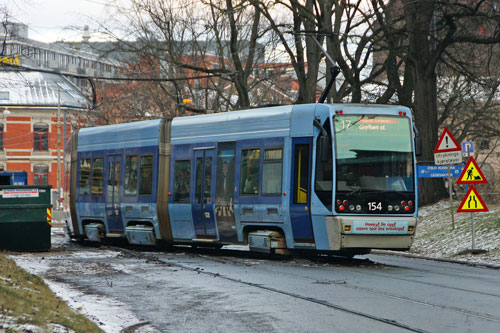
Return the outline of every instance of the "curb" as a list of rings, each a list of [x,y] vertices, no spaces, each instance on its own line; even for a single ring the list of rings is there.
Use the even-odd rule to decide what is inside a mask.
[[[442,262],[452,263],[465,265],[473,267],[479,267],[500,270],[500,265],[476,262],[468,262],[470,261],[452,259],[432,257],[421,255],[403,252],[394,251],[386,250],[376,250],[374,249],[370,252],[373,254],[379,254],[397,256],[411,258],[428,260]]]

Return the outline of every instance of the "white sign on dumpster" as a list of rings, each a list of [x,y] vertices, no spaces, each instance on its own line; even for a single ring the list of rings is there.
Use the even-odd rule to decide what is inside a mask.
[[[39,197],[39,193],[38,189],[5,189],[2,191],[0,191],[0,195],[1,194],[3,198],[22,198],[35,197]]]

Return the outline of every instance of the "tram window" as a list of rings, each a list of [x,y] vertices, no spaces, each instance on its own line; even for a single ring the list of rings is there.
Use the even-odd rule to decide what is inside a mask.
[[[91,164],[91,160],[92,159],[89,158],[85,159],[81,159],[80,162],[80,170],[79,191],[79,195],[84,196],[88,196],[90,193],[90,184]]]
[[[241,157],[241,165],[240,188],[240,193],[250,195],[259,195],[259,184],[260,162],[260,149],[243,149]]]
[[[195,197],[195,203],[201,203],[202,194],[202,190],[203,182],[202,184],[203,174],[203,165],[202,158],[197,158],[196,161],[196,168]]]
[[[319,150],[320,146],[321,134],[317,140],[316,144],[317,148],[316,155],[316,162],[315,185],[314,189],[318,197],[325,206],[330,210],[332,206],[333,186],[333,169],[332,150],[331,139],[330,135],[328,135],[329,140],[328,149],[329,156],[321,156],[322,154]],[[330,132],[330,121],[326,121],[324,125],[325,130],[329,134]],[[325,157],[327,157],[325,161]]]
[[[262,178],[262,193],[269,195],[276,195],[281,194],[282,182],[282,163],[283,153],[282,149],[266,149],[264,152],[264,156]]]
[[[127,156],[125,163],[125,178],[124,195],[137,195],[137,185],[138,181],[137,177],[138,173],[138,156]]]
[[[92,185],[91,194],[94,195],[102,195],[103,193],[103,178],[104,172],[103,168],[104,164],[104,158],[94,158],[92,164]]]
[[[184,203],[189,202],[190,196],[190,183],[191,165],[191,161],[187,160],[179,160],[175,161],[174,170],[174,194],[173,201],[177,203]]]
[[[205,170],[204,182],[203,186],[204,190],[204,194],[203,199],[204,197],[204,203],[210,203],[211,185],[211,177],[212,163],[212,159],[211,157],[207,157],[206,156],[205,161],[204,172]]]
[[[152,194],[153,162],[153,157],[151,154],[146,156],[141,156],[140,161],[140,178],[139,182],[140,186],[139,194]]]
[[[295,149],[294,156],[295,154],[294,164],[294,179],[293,200],[294,204],[308,204],[309,175],[309,155],[310,153],[308,144],[296,144]]]

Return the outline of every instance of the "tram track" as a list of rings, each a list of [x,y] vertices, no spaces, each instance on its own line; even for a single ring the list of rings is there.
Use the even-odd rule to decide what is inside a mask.
[[[265,254],[241,250],[225,249],[193,248],[188,247],[171,247],[168,252],[164,252],[160,254],[181,253],[203,260],[208,260],[224,264],[250,267],[256,265],[256,260],[274,261],[283,262],[289,261],[295,264],[300,264],[299,260],[303,260],[309,265],[317,265],[317,267],[338,267],[349,268],[356,273],[418,284],[423,288],[430,287],[436,287],[456,291],[485,296],[500,298],[500,295],[476,290],[455,287],[438,283],[427,282],[416,279],[407,278],[399,276],[397,277],[372,270],[369,273],[359,268],[364,267],[387,268],[399,268],[397,264],[380,263],[366,258],[350,258],[327,256],[276,255],[272,256]],[[161,259],[158,251],[140,247],[120,246],[116,247],[110,246],[126,255],[145,259],[160,264],[177,267],[177,268],[224,279],[236,283],[298,299],[347,313],[355,315],[413,332],[426,332],[426,331],[390,319],[364,312],[355,310],[320,299],[240,279],[236,279],[216,272],[207,271],[177,262],[173,258]],[[308,281],[314,284],[329,284],[363,293],[420,305],[482,320],[491,322],[496,324],[500,323],[500,316],[474,311],[449,304],[443,304],[413,297],[408,297],[377,289],[353,284],[348,281],[319,279],[297,274],[261,267],[265,271]],[[410,270],[416,269],[409,267],[403,267]],[[255,261],[244,260],[240,259],[251,259]]]
[[[500,317],[488,314],[484,314],[464,309],[457,307],[440,304],[425,301],[401,296],[369,288],[351,284],[346,281],[321,281],[300,275],[274,271],[272,272],[274,273],[308,280],[314,283],[327,284],[333,284],[347,288],[380,296],[437,308],[482,319],[500,323]],[[398,277],[397,280],[415,283],[425,286],[429,286],[436,287],[486,296],[495,297],[500,298],[500,295],[467,289],[447,286],[443,284],[424,282],[417,280]],[[389,265],[375,263],[370,261],[368,263],[366,259],[351,259],[341,258],[341,263],[349,263],[355,266],[366,265],[374,265],[387,266]],[[377,276],[386,279],[397,279],[387,274],[374,273],[374,272],[370,270],[370,276]],[[224,261],[220,259],[215,259],[206,255],[200,255],[207,259],[222,262]],[[324,257],[319,260],[324,263],[327,263]],[[235,261],[229,261],[233,264],[242,264]],[[315,260],[312,258],[308,258],[300,257],[303,259],[310,260]],[[368,274],[358,271],[356,272],[360,274]],[[327,260],[331,263],[331,257]],[[335,265],[339,264],[338,260]]]
[[[375,321],[412,332],[418,332],[422,333],[427,331],[404,324],[394,320],[351,309],[323,300],[312,297],[305,296],[295,293],[267,286],[260,284],[233,278],[217,273],[207,271],[174,262],[161,259],[156,255],[152,253],[139,252],[132,250],[121,248],[115,248],[132,256],[144,259],[177,268],[193,272],[223,279],[235,283],[248,286],[262,290],[290,297],[326,307],[332,309]],[[232,265],[237,263],[231,260],[226,262],[230,262]],[[200,258],[206,258],[205,256],[199,255]]]
[[[208,249],[201,254],[199,249],[184,248],[179,251],[195,254],[201,257],[207,258],[213,261],[224,263],[228,263],[239,265],[243,264],[239,261],[230,259],[231,257],[240,258],[246,258],[268,260],[276,260],[280,261],[302,259],[314,263],[327,264],[335,266],[350,267],[368,266],[373,267],[377,266],[382,267],[400,267],[398,266],[379,263],[366,259],[351,258],[331,256],[304,256],[296,255],[282,256],[278,255],[274,256],[247,251],[219,249],[220,250]],[[500,294],[487,293],[476,290],[455,287],[448,285],[437,283],[426,282],[416,279],[405,278],[399,276],[396,278],[389,274],[375,273],[370,270],[370,275],[382,277],[386,279],[396,279],[400,281],[404,281],[418,284],[424,286],[429,286],[442,288],[446,289],[474,294],[500,298]],[[442,275],[453,277],[454,273],[446,274],[441,272]],[[366,274],[361,271],[356,271],[360,274]],[[431,272],[429,269],[425,272]]]
[[[359,267],[363,266],[398,267],[390,265],[378,263],[365,259],[358,259],[322,256],[311,257],[303,256],[272,256],[246,251],[221,249],[223,250],[205,249],[201,254],[200,249],[193,249],[188,248],[175,249],[174,252],[185,253],[201,258],[225,264],[244,266],[251,266],[249,263],[236,260],[241,258],[261,260],[276,260],[281,261],[302,259],[314,263]],[[299,299],[381,322],[415,332],[426,332],[423,330],[417,329],[395,321],[346,308],[342,306],[318,299],[238,279],[234,279],[217,273],[209,272],[172,262],[163,260],[151,253],[120,248],[119,249],[135,256],[146,256],[149,260],[153,260],[183,269],[224,279],[232,282],[246,285]],[[307,280],[312,283],[325,284],[332,284],[361,292],[435,308],[494,322],[500,323],[500,317],[489,314],[485,314],[461,308],[402,296],[366,287],[351,284],[346,281],[324,281],[296,274],[285,273],[281,271],[271,271],[272,273]],[[467,289],[454,287],[436,283],[423,282],[418,280],[398,277],[399,280],[415,283],[425,286],[437,287],[475,294],[494,297],[500,297],[500,295]],[[389,274],[375,273],[371,270],[370,275],[377,276],[387,279],[397,279]],[[362,272],[356,271],[360,274],[368,274]]]

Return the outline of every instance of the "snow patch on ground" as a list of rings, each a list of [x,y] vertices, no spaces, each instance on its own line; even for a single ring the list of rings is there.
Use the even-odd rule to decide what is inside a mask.
[[[434,204],[420,208],[415,241],[409,253],[435,258],[457,260],[472,263],[495,265],[500,265],[500,205],[488,204],[489,212],[474,213],[455,213],[460,202],[453,201],[454,229],[453,227],[449,200],[444,200]],[[474,245],[474,250],[485,250],[485,253],[474,254],[470,253],[472,249],[472,229],[471,214],[474,221],[475,236]]]
[[[53,228],[52,243],[53,253],[39,254],[27,254],[10,256],[19,266],[28,272],[42,277],[54,294],[66,302],[74,310],[84,315],[98,325],[103,331],[112,333],[121,331],[135,325],[134,332],[158,332],[157,329],[139,319],[128,309],[127,305],[110,298],[92,294],[87,291],[83,291],[73,287],[67,283],[57,280],[58,272],[63,271],[74,270],[83,275],[99,273],[104,274],[109,271],[120,270],[120,267],[112,267],[106,263],[106,259],[118,256],[120,252],[109,250],[87,251],[70,252],[59,249],[69,242],[58,228]],[[69,265],[68,257],[86,258],[95,259],[97,263],[85,266]],[[28,327],[26,331],[42,332],[35,327]],[[59,261],[60,265],[56,267],[52,266],[54,260]],[[132,267],[127,267],[127,271],[132,271]],[[15,327],[26,332],[23,327]],[[46,260],[45,256],[50,256],[50,260]]]

